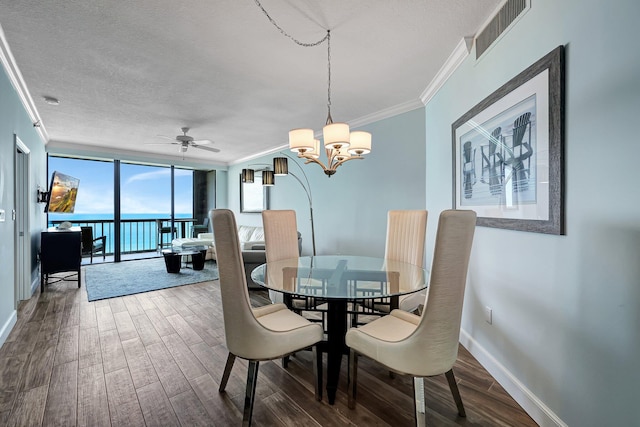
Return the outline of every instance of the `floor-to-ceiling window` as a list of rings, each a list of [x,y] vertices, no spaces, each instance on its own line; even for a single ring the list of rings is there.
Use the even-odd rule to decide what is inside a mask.
[[[80,180],[76,198],[75,207],[72,213],[58,213],[48,212],[49,227],[64,221],[68,221],[78,225],[92,227],[94,237],[106,236],[106,252],[112,254],[115,242],[113,238],[114,214],[114,190],[113,186],[114,178],[114,166],[112,161],[106,161],[90,160],[49,156],[48,168],[50,180],[56,171]]]
[[[115,255],[115,260],[136,258],[158,255],[162,247],[169,247],[173,238],[191,236],[191,229],[194,222],[199,224],[200,220],[194,217],[194,175],[202,172],[168,166],[145,165],[131,163],[68,158],[49,156],[49,167],[51,173],[56,170],[80,180],[75,211],[71,214],[48,214],[49,225],[56,225],[63,221],[69,221],[76,225],[89,225],[93,227],[95,236],[107,235],[107,256]],[[118,234],[114,231],[119,223]],[[116,187],[116,177],[120,185]]]

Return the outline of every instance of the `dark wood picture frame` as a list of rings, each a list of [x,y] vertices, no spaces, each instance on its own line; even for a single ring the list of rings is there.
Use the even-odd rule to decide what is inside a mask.
[[[564,209],[564,46],[559,46],[505,84],[475,106],[452,124],[453,172],[453,208],[458,209],[472,209],[478,213],[477,225],[498,228],[561,235],[565,234]]]

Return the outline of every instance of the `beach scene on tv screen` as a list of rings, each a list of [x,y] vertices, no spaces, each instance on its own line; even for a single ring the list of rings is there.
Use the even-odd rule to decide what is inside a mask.
[[[53,175],[50,196],[49,207],[48,212],[73,213],[78,190],[79,180],[70,176],[56,172]]]

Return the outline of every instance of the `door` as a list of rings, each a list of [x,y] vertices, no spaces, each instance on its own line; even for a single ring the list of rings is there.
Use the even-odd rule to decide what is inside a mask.
[[[30,151],[19,138],[15,135],[15,146],[16,146],[14,190],[15,222],[14,221],[15,235],[15,308],[19,301],[31,298],[31,246],[29,220],[30,205],[31,201],[29,197],[30,191]]]

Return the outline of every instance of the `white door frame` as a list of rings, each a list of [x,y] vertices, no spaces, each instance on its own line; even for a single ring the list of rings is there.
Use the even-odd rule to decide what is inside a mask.
[[[15,233],[15,266],[14,273],[15,283],[14,288],[15,292],[15,296],[14,300],[16,309],[20,300],[30,299],[31,295],[31,242],[29,218],[31,209],[30,188],[30,150],[14,133],[15,145],[15,156],[14,169],[15,173],[14,182],[14,195],[15,217],[14,227]]]

